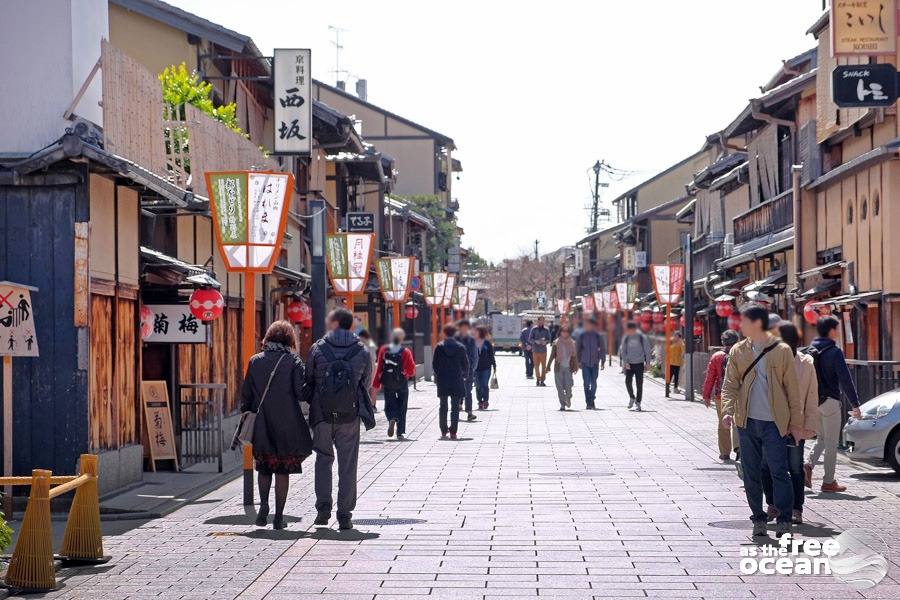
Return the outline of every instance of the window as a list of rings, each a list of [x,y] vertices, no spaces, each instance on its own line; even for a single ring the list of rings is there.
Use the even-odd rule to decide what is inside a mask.
[[[862,221],[866,220],[868,212],[868,203],[866,198],[864,197],[862,200],[860,212],[860,220]]]
[[[879,215],[880,209],[880,194],[876,191],[873,197],[873,217]]]

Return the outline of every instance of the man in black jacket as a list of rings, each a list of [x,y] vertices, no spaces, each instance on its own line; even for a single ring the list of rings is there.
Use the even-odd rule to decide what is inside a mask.
[[[313,448],[316,453],[315,482],[317,518],[315,525],[327,525],[331,515],[332,505],[332,468],[336,454],[338,461],[338,483],[337,516],[340,529],[352,529],[351,519],[357,496],[357,469],[361,421],[369,431],[375,424],[373,409],[366,389],[372,366],[368,351],[351,330],[354,321],[352,313],[341,307],[332,311],[325,320],[329,332],[311,348],[307,361],[306,384],[311,390],[309,422],[313,430]]]
[[[460,404],[466,396],[466,381],[469,371],[469,362],[466,349],[455,337],[457,330],[454,325],[448,325],[443,328],[444,340],[437,344],[434,354],[432,366],[440,402],[440,420],[441,438],[446,439],[449,432],[450,439],[456,440],[460,408]],[[449,402],[450,420],[449,428],[447,423],[448,409]]]

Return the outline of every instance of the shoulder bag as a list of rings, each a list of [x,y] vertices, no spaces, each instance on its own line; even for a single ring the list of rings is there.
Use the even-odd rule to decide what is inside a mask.
[[[741,376],[740,381],[740,385],[743,385],[744,380],[751,371],[765,355],[773,349],[778,345],[779,341],[775,341],[775,342],[763,349],[754,359],[751,363],[745,370]]]
[[[257,417],[262,408],[264,400],[265,400],[275,373],[286,353],[282,353],[272,370],[269,376],[267,383],[263,392],[256,412],[251,411],[243,414],[239,423],[234,433],[231,445],[232,450],[243,444],[250,444],[252,441],[255,423]]]

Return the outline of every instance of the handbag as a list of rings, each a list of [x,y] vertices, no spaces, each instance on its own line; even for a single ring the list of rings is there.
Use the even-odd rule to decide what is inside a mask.
[[[490,380],[490,388],[491,390],[495,390],[499,389],[499,384],[496,372],[494,372]]]
[[[275,373],[278,367],[285,356],[284,352],[279,358],[270,374],[262,395],[256,412],[249,411],[243,414],[240,421],[237,426],[232,439],[231,448],[233,450],[243,444],[251,444],[253,436],[254,428],[256,419],[261,409],[268,392]]]

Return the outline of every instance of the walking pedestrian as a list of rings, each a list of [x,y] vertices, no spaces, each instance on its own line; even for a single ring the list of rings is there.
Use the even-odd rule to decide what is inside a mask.
[[[474,328],[474,338],[477,351],[477,361],[475,369],[475,376],[476,394],[479,410],[484,410],[489,407],[490,391],[490,384],[492,373],[496,373],[496,363],[494,349],[489,337],[489,332],[487,327],[483,325],[479,325]]]
[[[373,383],[375,389],[382,389],[384,394],[384,412],[388,422],[388,429],[387,434],[390,439],[396,434],[398,440],[404,439],[409,396],[408,381],[416,377],[416,364],[411,350],[403,346],[405,331],[401,328],[393,329],[391,342],[381,347],[378,352]]]
[[[776,520],[776,538],[791,531],[791,516],[794,504],[792,484],[788,464],[788,443],[802,438],[803,418],[803,401],[800,396],[793,354],[789,346],[773,336],[768,330],[768,310],[756,304],[751,304],[741,309],[741,331],[746,338],[734,345],[730,351],[722,391],[723,405],[723,426],[737,425],[740,442],[745,494],[750,509],[754,536],[766,536],[767,513],[762,509],[763,493],[762,462],[767,462],[772,478],[774,503],[778,513]]]
[[[793,490],[793,507],[791,520],[793,524],[803,524],[803,517],[805,472],[804,465],[804,452],[805,440],[816,435],[816,426],[818,419],[818,385],[814,361],[812,357],[805,353],[797,351],[801,340],[797,327],[788,321],[781,320],[778,330],[780,338],[790,347],[794,357],[794,365],[797,377],[800,397],[803,408],[803,425],[794,443],[788,443],[788,464]],[[764,494],[768,504],[767,517],[770,521],[777,517],[778,511],[774,504],[772,476],[765,460],[762,465]]]
[[[333,504],[332,493],[332,468],[336,456],[338,465],[337,517],[340,529],[352,529],[352,514],[357,498],[357,470],[360,436],[360,421],[368,431],[376,425],[367,387],[372,364],[368,351],[351,330],[354,324],[353,314],[347,309],[339,308],[330,312],[326,319],[327,334],[313,345],[309,352],[306,382],[312,391],[309,416],[313,432],[313,448],[316,453],[315,490],[317,515],[314,525],[328,525]]]
[[[732,448],[737,451],[738,446],[735,442],[736,430],[725,427],[722,421],[723,417],[721,391],[724,380],[726,366],[728,361],[728,353],[739,340],[739,333],[730,329],[723,332],[720,339],[723,349],[713,353],[709,360],[703,386],[702,396],[705,405],[709,408],[714,400],[716,406],[719,455],[721,461],[730,461]]]
[[[547,359],[547,352],[551,337],[550,331],[545,325],[545,321],[544,317],[539,317],[537,323],[530,333],[529,342],[532,348],[535,376],[537,380],[536,385],[541,387],[545,387]]]
[[[638,330],[637,325],[634,321],[629,321],[626,326],[626,331],[621,342],[619,354],[625,373],[625,381],[629,399],[628,408],[640,412],[642,399],[644,372],[649,365],[652,357],[650,343],[646,336]]]
[[[294,353],[296,342],[293,326],[288,321],[275,321],[268,329],[264,337],[262,352],[251,357],[241,388],[241,412],[256,412],[252,436],[253,455],[258,478],[260,505],[255,522],[256,526],[265,527],[269,512],[269,497],[274,474],[275,482],[275,514],[272,524],[273,529],[283,529],[287,526],[283,514],[289,487],[289,474],[302,473],[302,463],[312,452],[313,445],[309,427],[300,408],[305,375],[303,361]]]
[[[857,419],[861,417],[858,394],[843,352],[836,343],[840,338],[840,320],[831,314],[819,318],[816,326],[818,337],[813,340],[809,353],[813,357],[818,379],[818,410],[819,416],[816,442],[805,468],[807,486],[811,487],[813,469],[824,453],[824,472],[821,488],[821,492],[843,492],[847,487],[838,483],[835,477],[837,446],[842,424],[843,405],[840,394],[842,390],[850,404],[852,416]]]
[[[374,386],[375,364],[378,348],[372,339],[368,329],[362,328],[357,335],[361,342],[368,351],[371,361],[371,369],[369,379],[366,383],[366,387],[373,407],[373,412],[378,412],[377,405],[377,391]]]
[[[520,347],[525,360],[526,375],[526,379],[534,379],[534,366],[532,348],[530,341],[531,332],[533,328],[533,321],[527,320],[520,334]]]
[[[684,363],[684,354],[685,346],[682,333],[679,331],[675,331],[668,348],[669,354],[669,381],[672,383],[674,392],[679,393],[679,379],[680,371]]]
[[[605,368],[607,344],[606,334],[601,332],[597,331],[597,321],[595,317],[590,317],[585,320],[582,332],[576,340],[576,352],[577,362],[581,371],[584,388],[585,401],[587,410],[595,410],[597,382],[600,370]]]
[[[560,331],[559,338],[553,343],[548,362],[547,369],[552,368],[560,406],[560,411],[564,411],[571,406],[572,390],[574,382],[573,377],[579,368],[576,343],[567,327],[562,327]]]
[[[436,346],[432,361],[432,367],[440,403],[439,416],[439,423],[441,434],[441,439],[447,439],[448,432],[451,440],[456,440],[457,436],[460,405],[465,398],[466,388],[466,381],[469,371],[469,363],[465,347],[456,338],[457,330],[454,325],[448,324],[443,329],[444,339]],[[448,426],[448,409],[450,421]]]
[[[473,411],[473,389],[475,381],[475,371],[478,360],[478,351],[470,330],[470,322],[466,319],[461,319],[456,323],[457,331],[456,338],[465,347],[469,368],[465,381],[466,392],[465,393],[465,410],[467,414],[467,421],[473,421],[477,419]]]

